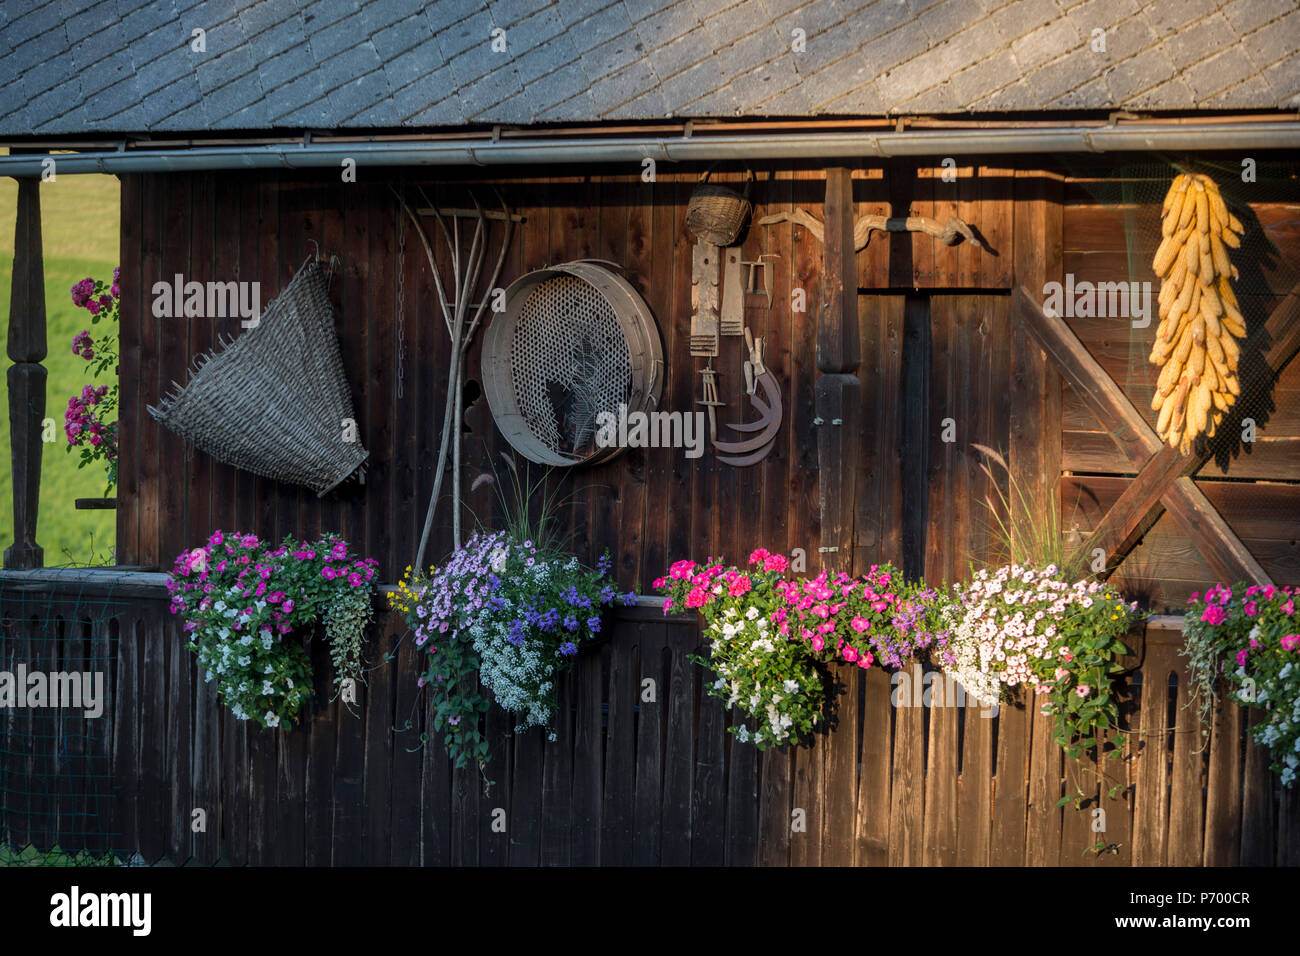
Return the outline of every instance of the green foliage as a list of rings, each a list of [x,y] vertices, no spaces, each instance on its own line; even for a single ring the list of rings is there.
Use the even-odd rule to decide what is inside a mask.
[[[97,856],[86,850],[67,852],[56,846],[47,851],[41,851],[31,844],[21,851],[4,844],[0,844],[0,867],[111,867],[126,865],[112,852]]]

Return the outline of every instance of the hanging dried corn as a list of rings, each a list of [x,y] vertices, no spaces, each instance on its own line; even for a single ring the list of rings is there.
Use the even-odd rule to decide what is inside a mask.
[[[1186,455],[1200,433],[1212,437],[1223,416],[1241,392],[1238,378],[1239,340],[1245,336],[1245,323],[1229,280],[1238,278],[1226,250],[1239,247],[1244,228],[1239,220],[1229,212],[1216,184],[1207,175],[1186,173],[1176,176],[1164,201],[1162,211],[1162,240],[1152,264],[1161,281],[1157,338],[1148,361],[1162,367],[1151,408],[1159,413],[1157,431],[1163,440]]]

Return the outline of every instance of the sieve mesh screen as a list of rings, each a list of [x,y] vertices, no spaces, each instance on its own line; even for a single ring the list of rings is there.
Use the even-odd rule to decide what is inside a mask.
[[[632,385],[631,350],[612,306],[596,287],[576,276],[564,275],[544,280],[528,293],[520,310],[510,352],[510,377],[519,409],[533,434],[555,453],[580,459],[594,451],[598,416],[602,411],[617,414],[619,405],[628,402]]]

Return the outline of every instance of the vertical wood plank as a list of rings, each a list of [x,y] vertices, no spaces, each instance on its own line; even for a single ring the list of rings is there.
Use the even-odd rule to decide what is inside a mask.
[[[853,866],[855,856],[859,759],[859,702],[863,669],[854,664],[839,663],[833,669],[837,685],[841,687],[836,700],[836,726],[827,739],[826,779],[824,784],[825,804],[822,837],[822,863],[831,866]]]
[[[1210,757],[1207,784],[1204,851],[1204,866],[1236,866],[1240,861],[1241,834],[1242,790],[1240,784],[1240,769],[1242,762],[1242,707],[1225,697],[1220,697],[1215,703],[1211,716]]]
[[[896,708],[893,756],[893,774],[890,797],[889,856],[889,866],[914,866],[923,864],[923,835],[925,800],[925,786],[923,758],[924,709],[913,703],[908,706]]]
[[[1178,680],[1176,722],[1174,730],[1173,767],[1171,786],[1167,863],[1171,866],[1200,866],[1203,858],[1202,838],[1204,829],[1203,808],[1203,791],[1202,726],[1195,708],[1188,706],[1189,682],[1184,659],[1177,657],[1175,665]],[[1181,632],[1166,637],[1174,647],[1181,645]]]
[[[1268,747],[1254,742],[1253,728],[1266,720],[1265,712],[1256,708],[1250,708],[1245,741],[1245,762],[1242,801],[1241,853],[1240,862],[1242,866],[1270,866],[1275,864],[1276,843],[1272,799],[1275,777],[1269,769],[1270,756]]]
[[[1166,646],[1148,640],[1142,671],[1141,705],[1141,732],[1137,745],[1137,785],[1134,808],[1134,864],[1140,866],[1162,865],[1166,864],[1168,812],[1168,785],[1167,754],[1169,735],[1167,714],[1168,678],[1173,663]]]
[[[137,471],[137,517],[136,562],[147,567],[159,567],[158,543],[159,477],[158,446],[162,429],[145,411],[144,405],[150,404],[162,394],[166,385],[159,377],[160,323],[174,321],[160,319],[142,305],[139,314],[139,347],[138,392],[135,399],[139,407],[135,410]],[[182,269],[183,265],[174,261],[174,252],[164,252],[163,215],[167,193],[166,176],[151,176],[144,187],[147,191],[141,221],[142,294],[156,282]]]
[[[152,277],[146,286],[143,271],[143,229],[147,178],[139,174],[121,176],[120,280],[121,292],[119,319],[119,382],[141,381],[141,328],[145,297],[152,285]],[[139,489],[138,477],[140,417],[142,390],[121,389],[118,413],[119,433],[119,475],[117,496],[115,560],[120,564],[139,564],[138,539]]]
[[[665,748],[661,830],[661,860],[664,866],[684,866],[690,864],[693,827],[692,809],[694,732],[696,708],[694,666],[687,657],[698,643],[698,628],[693,625],[670,625],[667,630],[667,640],[670,656],[670,674],[664,695],[667,718],[667,731]]]
[[[192,761],[197,729],[193,723],[194,713],[192,675],[194,670],[192,654],[185,649],[179,626],[170,619],[163,626],[168,649],[166,693],[168,697],[166,736],[167,744],[167,792],[170,799],[170,831],[165,855],[175,864],[183,864],[194,854],[191,811],[200,804],[193,790]]]
[[[890,768],[892,752],[891,676],[879,666],[866,671],[861,748],[861,770],[857,799],[855,864],[861,866],[886,866],[889,862]]]
[[[572,797],[572,769],[575,746],[577,695],[575,669],[571,670],[560,679],[557,686],[559,707],[556,716],[556,740],[545,744],[542,784],[541,813],[542,822],[541,841],[541,861],[543,866],[568,866],[571,858]]]
[[[726,864],[726,768],[728,747],[744,746],[725,730],[729,720],[738,720],[739,715],[725,711],[721,700],[703,693],[702,686],[704,675],[700,668],[693,666],[689,685],[691,694],[698,703],[698,724],[692,786],[690,826],[691,866],[720,866]]]
[[[633,827],[635,802],[636,744],[634,710],[636,706],[638,683],[636,679],[635,657],[641,637],[641,626],[632,622],[620,622],[609,646],[608,723],[604,737],[605,753],[601,819],[601,861],[603,865],[627,866],[633,862]]]
[[[633,864],[639,866],[659,865],[661,859],[661,840],[663,807],[664,743],[667,727],[665,712],[669,684],[668,671],[665,665],[667,626],[656,622],[640,626],[637,690],[635,806],[633,824]],[[645,692],[640,690],[646,680],[652,680],[653,699],[647,700]]]
[[[576,663],[577,705],[573,770],[573,817],[571,862],[575,865],[595,866],[601,863],[601,815],[603,764],[602,746],[604,738],[602,723],[603,686],[601,657],[608,649],[602,646],[580,655]]]

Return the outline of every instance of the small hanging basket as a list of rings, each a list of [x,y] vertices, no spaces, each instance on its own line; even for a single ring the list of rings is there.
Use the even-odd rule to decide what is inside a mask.
[[[279,481],[306,486],[322,496],[361,468],[368,454],[348,424],[356,422],[344,372],[327,285],[318,262],[313,258],[303,266],[280,295],[263,310],[257,325],[210,354],[197,358],[190,380],[147,411],[157,421],[218,461]]]
[[[695,236],[719,247],[731,246],[743,229],[752,209],[748,196],[753,182],[753,173],[749,170],[743,194],[723,185],[709,182],[710,170],[705,172],[690,196],[685,219],[686,228]]]

